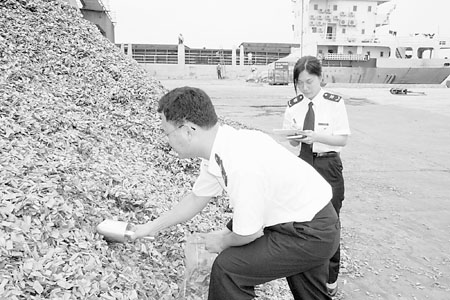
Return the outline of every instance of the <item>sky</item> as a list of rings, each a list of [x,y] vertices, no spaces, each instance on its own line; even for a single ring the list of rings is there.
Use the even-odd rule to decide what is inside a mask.
[[[293,39],[292,23],[293,25],[292,0],[102,0],[110,7],[114,19],[116,23],[115,32],[116,43],[169,44],[178,44],[178,34],[183,34],[184,44],[192,48],[223,48],[228,49],[239,46],[243,42],[299,43]],[[434,33],[450,36],[450,0],[393,0],[396,4],[396,10],[391,16],[391,24],[396,27],[399,36],[417,32],[424,33]]]

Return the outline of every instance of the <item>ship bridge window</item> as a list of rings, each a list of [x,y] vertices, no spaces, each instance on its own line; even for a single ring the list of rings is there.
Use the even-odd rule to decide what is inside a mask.
[[[333,5],[333,11],[337,11],[338,10],[338,6],[337,5]]]
[[[411,59],[412,57],[412,50],[406,50],[405,53],[404,57],[407,59]]]
[[[353,7],[353,12],[356,12],[357,10],[357,6],[355,4]]]
[[[372,10],[372,6],[368,6],[368,12],[371,12]]]
[[[314,4],[314,10],[318,10],[318,4]]]

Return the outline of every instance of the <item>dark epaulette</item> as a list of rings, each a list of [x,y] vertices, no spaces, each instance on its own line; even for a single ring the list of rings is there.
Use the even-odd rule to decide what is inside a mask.
[[[341,96],[333,94],[326,92],[323,95],[324,99],[329,100],[335,102],[339,102],[342,98]]]
[[[304,97],[301,93],[300,95],[296,96],[288,101],[288,106],[291,107],[300,102],[304,99]]]

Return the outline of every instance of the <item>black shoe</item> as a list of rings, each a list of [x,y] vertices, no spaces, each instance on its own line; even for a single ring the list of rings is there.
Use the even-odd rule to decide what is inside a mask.
[[[338,287],[337,284],[335,288],[333,288],[328,287],[328,286],[327,284],[327,289],[328,295],[332,297],[336,296],[338,289]]]

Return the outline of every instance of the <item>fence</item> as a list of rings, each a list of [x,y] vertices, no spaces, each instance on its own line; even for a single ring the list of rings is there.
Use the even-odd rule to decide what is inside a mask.
[[[178,50],[177,46],[171,45],[161,45],[125,44],[120,46],[127,55],[131,49],[131,57],[140,63],[159,64],[178,64]],[[211,49],[201,48],[203,49],[185,47],[185,64],[190,65],[216,65],[219,63],[222,65],[233,65],[233,50],[229,49]],[[277,50],[267,51],[256,51],[255,48],[251,49],[244,49],[243,60],[241,64],[241,49],[236,49],[235,61],[234,65],[267,65],[290,54],[289,52]]]

